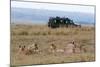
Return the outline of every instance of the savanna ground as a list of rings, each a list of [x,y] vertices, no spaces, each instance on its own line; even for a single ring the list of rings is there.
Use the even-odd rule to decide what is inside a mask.
[[[24,65],[41,64],[63,63],[76,62],[94,61],[95,61],[95,28],[92,26],[84,26],[80,28],[59,28],[53,29],[49,28],[45,25],[25,25],[21,24],[13,25],[11,23],[11,65]],[[58,47],[56,48],[62,49],[71,41],[73,40],[79,45],[83,45],[85,49],[86,47],[86,52],[76,53],[70,55],[62,54],[64,53],[59,53],[49,54],[47,50],[49,49],[50,43],[54,42],[53,43]],[[40,50],[42,50],[44,51],[40,54],[36,54],[28,55],[18,54],[18,46],[21,45],[25,45],[27,46],[33,44],[34,42],[38,44]]]

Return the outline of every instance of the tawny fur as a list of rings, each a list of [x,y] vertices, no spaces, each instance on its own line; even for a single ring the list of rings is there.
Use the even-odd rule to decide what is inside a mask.
[[[21,54],[30,55],[30,54],[39,52],[37,44],[34,44],[30,45],[26,47],[25,45],[23,46],[19,45],[19,53]]]

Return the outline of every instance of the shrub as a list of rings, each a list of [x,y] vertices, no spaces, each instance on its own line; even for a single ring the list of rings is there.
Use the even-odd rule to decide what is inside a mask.
[[[21,35],[28,35],[28,32],[26,31],[22,31],[18,34]]]

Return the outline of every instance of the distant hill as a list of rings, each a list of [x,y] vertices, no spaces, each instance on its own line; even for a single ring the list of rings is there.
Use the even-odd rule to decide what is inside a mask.
[[[94,14],[88,13],[75,12],[71,12],[59,11],[50,10],[42,9],[36,9],[22,8],[11,8],[11,21],[15,23],[21,22],[25,21],[30,22],[37,24],[47,24],[49,17],[52,17],[50,16],[54,17],[58,16],[63,17],[68,17],[74,21],[75,22],[81,24],[94,24],[95,22],[94,23],[95,17],[94,19]]]

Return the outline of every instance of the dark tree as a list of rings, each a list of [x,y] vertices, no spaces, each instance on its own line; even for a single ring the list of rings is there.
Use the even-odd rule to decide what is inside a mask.
[[[65,24],[66,24],[66,18],[65,17],[61,18],[62,22],[60,23]]]
[[[61,18],[58,16],[54,17],[50,17],[48,23],[48,27],[55,28],[57,28],[61,26],[62,27],[70,27],[68,26],[77,27],[81,27],[81,25],[78,25],[74,23],[72,19],[68,18],[65,17]]]

